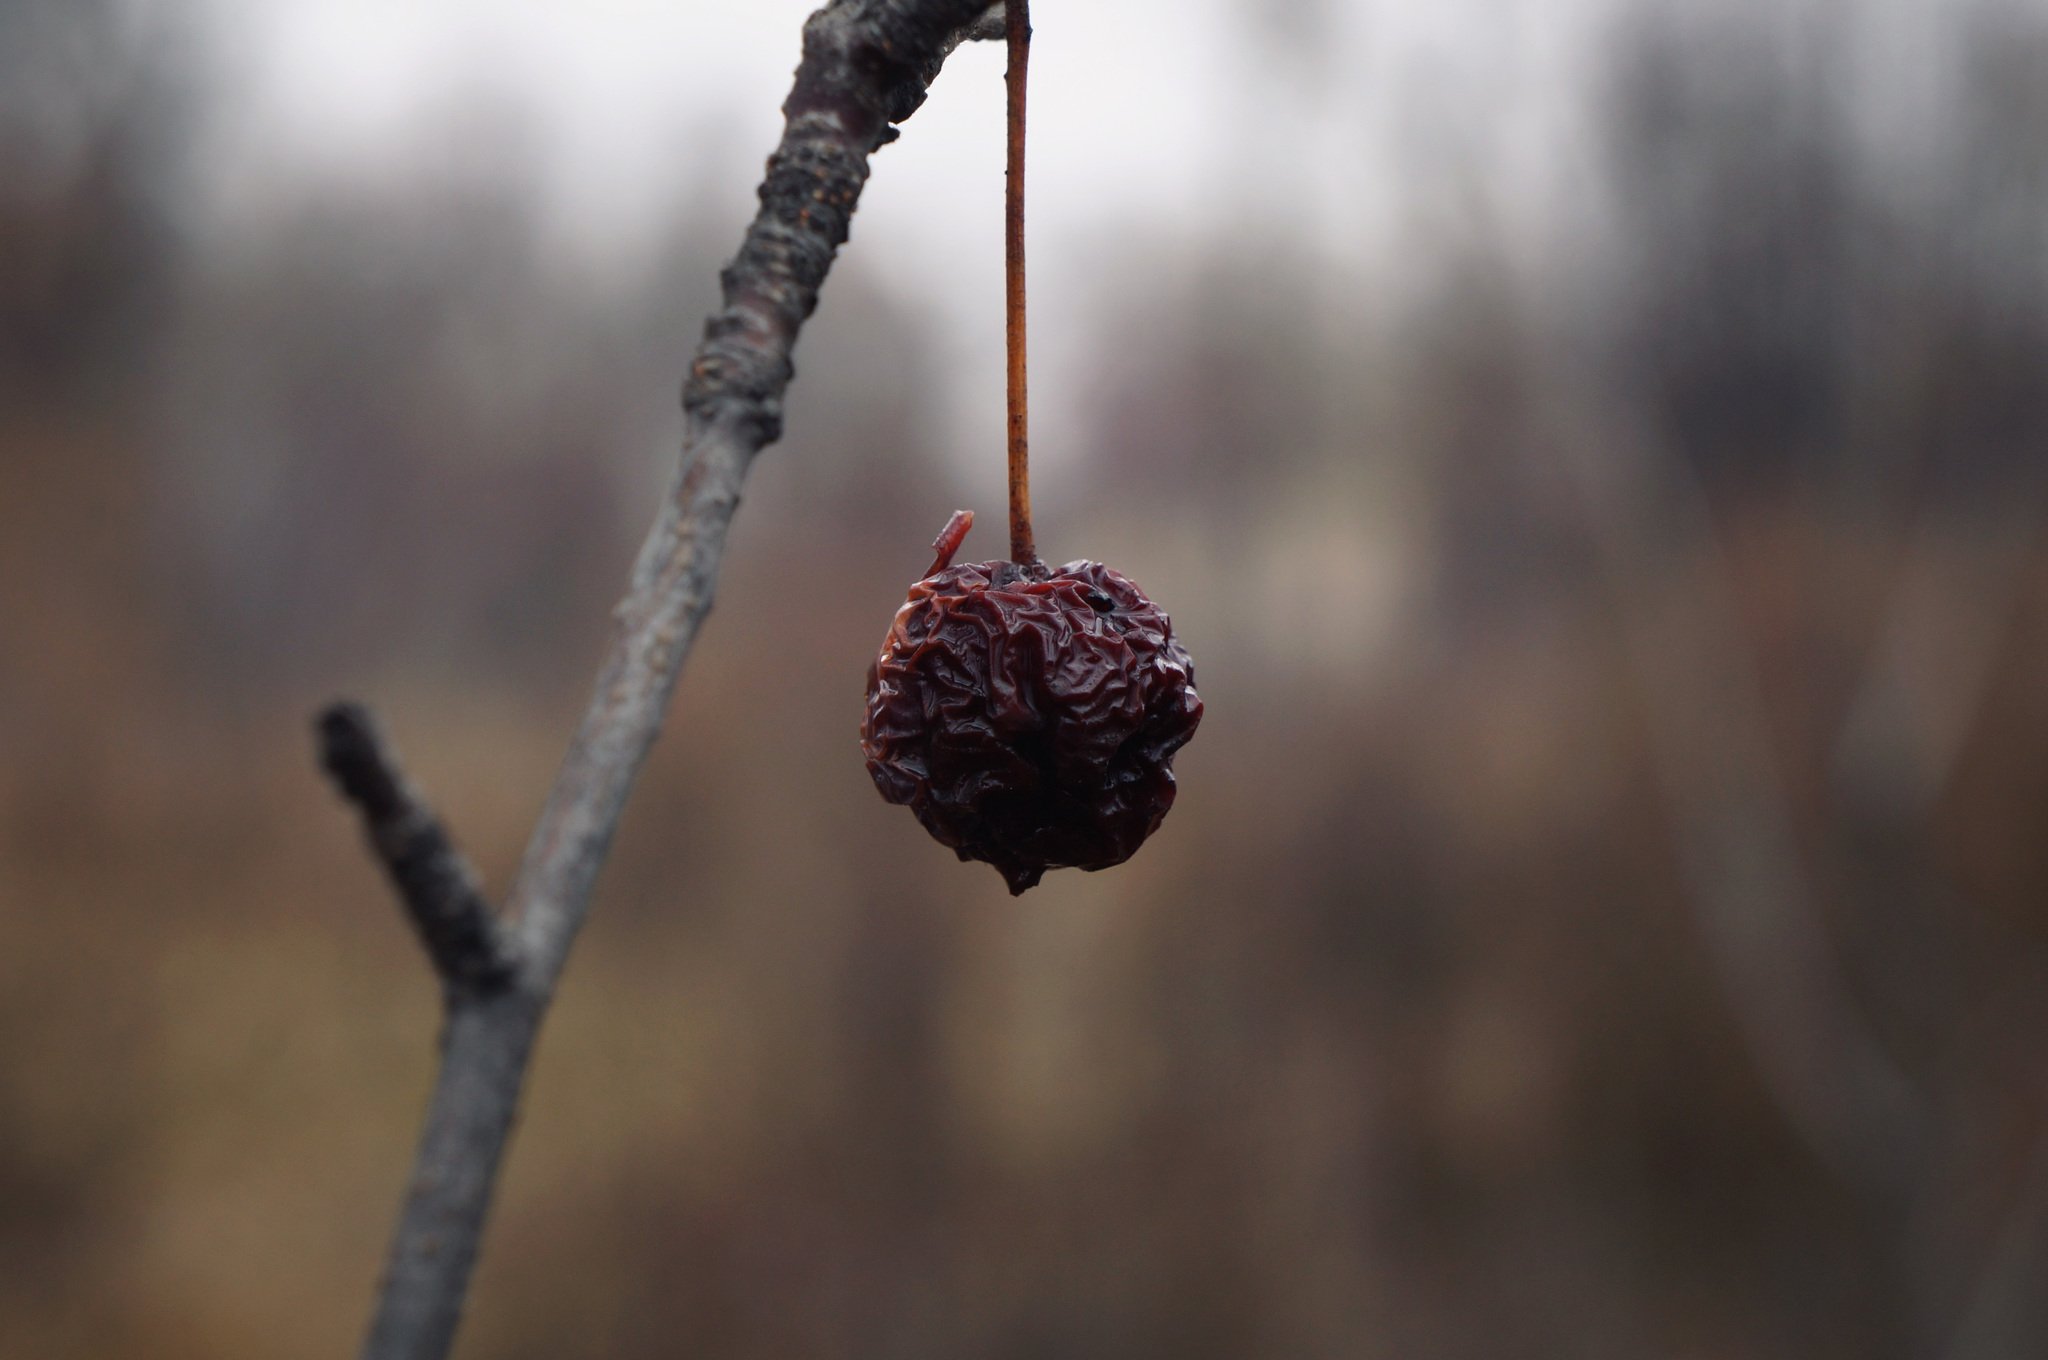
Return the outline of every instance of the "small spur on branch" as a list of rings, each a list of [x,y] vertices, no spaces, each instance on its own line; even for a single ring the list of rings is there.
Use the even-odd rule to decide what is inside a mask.
[[[443,1360],[452,1344],[535,1038],[637,772],[658,733],[678,676],[710,604],[739,490],[755,453],[779,437],[793,346],[847,230],[874,153],[920,105],[946,57],[962,40],[1002,37],[1001,8],[982,0],[832,0],[804,24],[802,61],[783,109],[787,125],[759,191],[761,208],[722,279],[725,306],[710,319],[684,383],[685,437],[677,472],[636,562],[593,697],[550,793],[500,918],[491,912],[470,869],[423,798],[404,776],[366,711],[352,703],[332,705],[318,720],[322,763],[357,808],[443,982],[446,1008],[441,1065],[362,1360]]]
[[[514,982],[517,963],[503,930],[482,894],[477,875],[452,842],[436,814],[406,776],[368,709],[351,702],[338,702],[323,711],[317,723],[321,763],[347,799],[359,808],[373,849],[383,864],[451,999],[499,992]]]

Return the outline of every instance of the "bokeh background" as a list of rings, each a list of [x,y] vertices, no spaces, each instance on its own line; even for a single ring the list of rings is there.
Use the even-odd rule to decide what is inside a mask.
[[[1174,614],[1209,706],[1172,817],[1133,863],[1010,898],[873,795],[855,746],[864,667],[946,512],[966,504],[1000,525],[1000,52],[964,49],[876,172],[799,358],[785,441],[758,462],[714,611],[628,817],[542,1046],[458,1353],[467,1360],[1603,1357],[2023,1360],[2048,1345],[2048,7],[2035,0],[1038,0],[1034,78],[1033,333],[1041,545],[1125,569]],[[294,1360],[354,1353],[432,1071],[436,990],[349,817],[314,771],[309,716],[338,693],[371,701],[491,882],[502,889],[585,697],[614,598],[678,442],[677,381],[773,140],[808,0],[578,4],[283,0],[0,0],[0,1354],[11,1360]]]

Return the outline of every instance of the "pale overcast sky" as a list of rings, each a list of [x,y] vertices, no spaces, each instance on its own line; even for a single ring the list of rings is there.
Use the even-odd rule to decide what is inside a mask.
[[[1503,128],[1526,144],[1548,132],[1594,0],[1329,0],[1266,4],[1264,11],[1302,14],[1292,37],[1239,0],[1037,0],[1033,67],[1032,244],[1050,268],[1104,225],[1139,217],[1191,238],[1201,224],[1267,217],[1301,225],[1318,247],[1360,260],[1385,245],[1401,183],[1415,175],[1397,145],[1432,143],[1431,121],[1457,121],[1461,135]],[[278,174],[366,168],[396,155],[436,115],[481,97],[524,112],[569,226],[601,244],[629,242],[701,176],[721,171],[750,181],[774,142],[808,0],[209,0],[230,42],[225,84],[233,93],[217,162],[229,197],[256,192]],[[856,229],[858,246],[884,273],[989,272],[999,242],[1001,45],[981,44],[957,54],[903,141],[882,154]],[[729,153],[715,170],[700,148],[709,134]],[[1510,160],[1527,152],[1505,144],[1491,150]]]
[[[1418,250],[1475,211],[1521,248],[1541,253],[1562,228],[1572,249],[1590,187],[1585,117],[1596,96],[1598,40],[1614,0],[1035,0],[1030,174],[1034,385],[1054,397],[1080,347],[1063,327],[1091,320],[1105,270],[1143,277],[1159,260],[1104,258],[1113,228],[1141,222],[1153,256],[1245,228],[1343,262],[1383,293],[1412,282]],[[601,259],[634,260],[682,201],[731,211],[736,245],[763,157],[773,147],[810,0],[198,0],[222,39],[220,118],[208,160],[212,202],[229,217],[295,180],[400,172],[422,135],[462,110],[499,111],[532,148],[562,232]],[[955,55],[902,140],[881,152],[854,226],[851,255],[900,296],[917,299],[969,380],[956,396],[979,424],[1000,401],[1001,44],[975,44]],[[1935,14],[1929,0],[1865,0],[1858,11]],[[1673,11],[1707,16],[1751,0],[1670,0]],[[1816,6],[1752,0],[1765,14],[1811,12]],[[1444,175],[1446,165],[1479,172],[1486,201],[1471,202],[1472,176]]]

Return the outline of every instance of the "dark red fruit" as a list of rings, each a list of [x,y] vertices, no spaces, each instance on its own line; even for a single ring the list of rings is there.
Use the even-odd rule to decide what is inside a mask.
[[[912,587],[869,674],[862,744],[869,771],[885,800],[909,806],[930,833],[964,860],[980,859],[999,869],[1014,896],[1035,885],[1047,868],[1103,869],[1126,861],[1159,825],[1175,799],[1172,755],[1193,736],[1203,712],[1187,652],[1174,640],[1168,618],[1126,577],[1093,561],[1075,561],[1055,571],[1004,561],[948,565],[972,517],[962,511],[939,538],[933,569]]]

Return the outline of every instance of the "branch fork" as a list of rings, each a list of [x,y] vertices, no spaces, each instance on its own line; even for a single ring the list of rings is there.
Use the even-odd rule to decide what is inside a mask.
[[[677,679],[713,597],[729,525],[753,456],[779,436],[794,344],[849,226],[873,154],[920,105],[947,55],[962,41],[1006,36],[1001,6],[982,0],[831,0],[805,23],[802,61],[784,108],[785,130],[759,191],[760,210],[722,279],[724,306],[710,318],[684,383],[685,438],[676,473],[638,557],[590,703],[529,843],[502,917],[490,909],[473,871],[364,708],[346,701],[328,707],[317,720],[320,761],[362,815],[369,838],[442,982],[446,1011],[441,1066],[362,1360],[443,1360],[451,1347],[535,1039],[640,765],[657,737]]]
[[[452,842],[436,813],[406,775],[371,714],[360,704],[343,701],[324,709],[317,722],[321,765],[362,815],[372,850],[382,864],[451,999],[488,995],[511,986],[520,971],[519,948],[483,897],[477,874]]]

